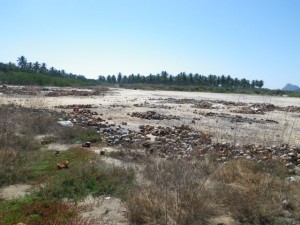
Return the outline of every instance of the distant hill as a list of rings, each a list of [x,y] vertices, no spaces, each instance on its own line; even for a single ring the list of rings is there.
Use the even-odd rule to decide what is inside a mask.
[[[300,91],[300,87],[296,85],[290,84],[289,83],[285,85],[282,89],[282,90],[289,91]]]

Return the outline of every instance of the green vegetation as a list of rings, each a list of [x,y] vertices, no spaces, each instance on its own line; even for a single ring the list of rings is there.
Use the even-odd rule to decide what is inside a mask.
[[[64,224],[67,220],[72,224],[81,224],[74,221],[78,221],[78,211],[74,205],[69,204],[62,201],[58,201],[42,199],[34,195],[30,195],[18,200],[0,201],[0,224],[14,225],[21,221],[24,223],[34,225],[45,224],[49,225],[58,224]]]
[[[219,76],[211,74],[207,76],[196,73],[195,74],[182,72],[176,75],[169,74],[168,72],[164,71],[155,75],[151,74],[146,76],[139,74],[123,75],[120,73],[117,75],[110,75],[106,76],[100,75],[97,80],[87,79],[82,75],[67,73],[63,70],[58,70],[53,67],[48,69],[45,63],[33,62],[28,62],[24,56],[22,56],[17,59],[17,65],[13,63],[0,63],[0,83],[6,84],[23,85],[37,85],[44,86],[48,85],[55,86],[87,86],[100,84],[109,85],[118,85],[125,88],[132,88],[156,90],[192,91],[199,92],[233,93],[246,94],[273,95],[277,95],[281,96],[286,95],[292,97],[300,97],[300,91],[295,91],[271,90],[263,88],[264,84],[264,80],[251,80],[234,78],[229,75],[223,75]]]
[[[233,78],[229,75],[225,76],[226,75],[219,76],[215,75],[211,75],[205,76],[197,73],[195,74],[182,72],[174,76],[163,70],[160,74],[153,75],[151,74],[147,76],[142,75],[138,74],[136,75],[132,74],[128,76],[119,73],[116,79],[116,75],[108,75],[107,77],[99,76],[98,80],[103,83],[114,84],[136,84],[165,85],[188,86],[192,86],[214,88],[219,88],[217,87],[236,89],[260,89],[264,86],[264,81],[260,80],[254,80],[250,81],[244,78],[243,79]]]
[[[93,85],[97,84],[97,82],[93,80],[83,79],[85,80],[68,77],[56,77],[46,74],[36,74],[25,72],[9,72],[5,73],[0,71],[0,82],[2,83],[14,85],[32,85],[47,86],[45,85],[52,86],[82,86]]]
[[[87,79],[82,75],[78,75],[70,73],[67,73],[63,70],[58,70],[53,67],[49,69],[47,68],[46,63],[41,63],[37,62],[33,63],[31,62],[27,62],[27,60],[23,55],[17,59],[18,64],[10,63],[6,64],[4,63],[0,63],[0,83],[6,84],[21,85],[38,85],[43,86],[47,85],[56,86],[81,86],[94,85],[98,83],[97,81],[91,79]]]
[[[70,162],[69,169],[58,171],[50,182],[43,188],[39,190],[38,195],[50,199],[59,199],[66,198],[75,200],[79,200],[90,194],[94,196],[107,195],[111,195],[123,197],[131,185],[134,177],[132,170],[127,170],[115,167],[106,166],[94,155],[89,155],[93,157],[81,157],[76,160],[74,158],[63,156]],[[74,152],[73,148],[70,152]]]
[[[105,195],[117,196],[121,198],[125,198],[126,194],[131,187],[134,179],[134,171],[130,169],[126,169],[107,165],[102,162],[100,155],[86,148],[76,147],[71,147],[62,151],[57,154],[52,150],[45,149],[44,144],[54,143],[58,144],[62,142],[62,138],[67,137],[69,143],[90,141],[96,144],[101,142],[101,138],[97,131],[75,127],[71,128],[66,128],[57,124],[57,118],[64,117],[54,112],[29,108],[17,107],[13,105],[1,105],[0,113],[0,187],[16,184],[29,184],[34,187],[29,195],[17,200],[8,200],[0,199],[0,224],[16,224],[20,222],[27,224],[86,224],[84,220],[79,218],[79,214],[82,210],[75,202],[82,199],[88,195],[96,196]],[[57,164],[68,160],[68,169],[58,169]],[[33,137],[41,135],[46,135],[39,141]],[[64,201],[67,197],[68,202]]]
[[[224,87],[219,87],[199,86],[191,85],[187,86],[173,85],[149,84],[121,84],[120,87],[125,88],[132,89],[153,90],[158,90],[179,91],[200,92],[224,93],[246,94],[268,95],[277,96],[286,96],[284,95],[291,97],[300,97],[300,92],[298,91],[294,91],[272,90],[263,88],[259,89],[255,88],[256,89],[244,89]]]
[[[60,129],[58,137],[61,142],[64,143],[77,143],[90,142],[92,143],[101,142],[102,139],[100,134],[98,134],[96,130],[88,129],[83,128],[79,127],[75,129],[73,128],[64,127]]]

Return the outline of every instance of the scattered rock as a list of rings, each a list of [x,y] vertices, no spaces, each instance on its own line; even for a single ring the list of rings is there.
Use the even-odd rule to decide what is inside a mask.
[[[154,111],[149,111],[145,112],[134,112],[129,115],[132,117],[137,117],[142,119],[153,120],[165,120],[163,119],[170,120],[172,119],[179,120],[179,118],[178,116],[168,115],[163,115]]]
[[[57,163],[57,169],[68,169],[69,168],[68,163],[68,161],[66,160],[64,161],[63,161],[59,163]]]
[[[82,147],[85,147],[90,148],[91,146],[91,142],[86,142],[82,144]]]

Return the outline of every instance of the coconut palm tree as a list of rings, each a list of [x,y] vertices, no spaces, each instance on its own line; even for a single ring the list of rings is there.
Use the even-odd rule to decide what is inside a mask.
[[[46,72],[47,74],[47,68],[45,63],[42,63],[40,68],[40,72],[45,74]]]
[[[27,59],[23,56],[22,56],[17,59],[18,65],[21,69],[23,71],[24,71],[27,65]]]
[[[38,73],[40,68],[40,66],[39,62],[36,61],[33,65],[33,69],[35,73]]]

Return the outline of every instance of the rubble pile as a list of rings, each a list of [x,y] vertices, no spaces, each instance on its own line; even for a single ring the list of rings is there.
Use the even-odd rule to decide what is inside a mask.
[[[53,90],[55,91],[47,92],[46,91],[45,96],[53,97],[66,96],[84,96],[99,95],[98,91],[90,90]]]
[[[276,110],[279,111],[289,112],[293,112],[300,113],[300,107],[296,106],[288,106],[284,107],[276,106],[272,104],[262,103],[257,103],[249,106],[248,106],[233,110],[231,112],[237,113],[250,114],[262,114],[262,115],[268,112]]]
[[[242,107],[244,108],[240,108],[235,110],[231,110],[231,112],[245,114],[258,114],[263,115],[266,113],[260,109],[256,108],[248,107]]]
[[[277,109],[279,109],[280,108],[272,104],[262,103],[257,103],[249,106],[244,107],[234,110],[230,111],[235,113],[250,114],[258,114],[263,115],[267,112],[273,111]]]
[[[217,144],[202,145],[196,150],[191,154],[194,156],[200,158],[207,153],[211,153],[216,156],[218,160],[223,161],[236,158],[242,157],[250,160],[254,160],[258,161],[263,160],[270,160],[270,159],[278,161],[285,164],[285,166],[292,169],[296,166],[300,166],[300,147],[285,145],[286,144],[269,146],[255,145],[246,145],[242,146],[226,143],[215,143]]]
[[[142,119],[153,120],[165,120],[163,119],[169,120],[173,119],[177,120],[181,119],[177,116],[171,115],[165,115],[158,113],[154,111],[148,111],[146,112],[134,112],[130,114],[128,114],[132,117],[137,117]]]
[[[189,126],[171,127],[162,127],[160,126],[156,127],[148,125],[140,125],[140,131],[135,131],[123,129],[120,127],[112,128],[112,127],[104,129],[103,128],[101,132],[105,134],[108,145],[113,145],[132,146],[141,147],[145,148],[148,154],[154,154],[158,155],[162,157],[176,157],[180,158],[189,156],[193,149],[197,146],[211,143],[211,136],[202,132],[192,130]]]
[[[238,102],[229,101],[219,100],[216,100],[212,101],[213,103],[218,104],[222,104],[228,106],[246,106],[247,104],[248,103]]]
[[[195,147],[202,145],[211,144],[211,136],[202,132],[193,130],[188,126],[183,125],[179,127],[173,126],[175,127],[162,127],[160,126],[156,127],[148,125],[140,125],[140,131],[142,135],[150,136],[154,137],[154,141],[147,141],[142,143],[143,147],[145,147],[151,153],[156,153],[162,157],[174,157],[181,158],[188,157]]]
[[[139,104],[135,104],[132,106],[138,107],[153,108],[167,109],[171,109],[172,107],[160,104],[153,104],[145,103],[141,103]]]
[[[244,117],[237,115],[233,115],[226,113],[207,112],[202,112],[194,111],[193,113],[201,115],[207,117],[213,117],[225,119],[229,120],[232,123],[250,123],[248,124],[256,123],[265,124],[269,123],[273,123],[278,124],[279,122],[274,120],[268,119],[258,119],[254,118]]]
[[[285,166],[292,169],[296,166],[300,166],[300,147],[285,145],[261,146],[263,145],[247,145],[241,146],[228,143],[212,143],[211,136],[202,132],[196,131],[187,126],[173,127],[168,127],[145,125],[140,125],[139,127],[140,131],[127,130],[120,127],[102,129],[102,133],[105,134],[107,142],[110,145],[132,146],[144,148],[147,154],[151,155],[151,154],[165,158],[185,158],[192,157],[201,158],[208,153],[214,155],[218,161],[224,161],[241,157],[245,158],[249,160],[254,160],[258,161],[263,160],[275,160],[285,164]]]
[[[126,108],[130,106],[125,105],[115,104],[109,105],[110,108]]]
[[[63,96],[85,96],[100,95],[104,95],[108,90],[108,88],[103,87],[99,87],[91,89],[77,89],[59,88],[61,89],[55,88],[42,88],[38,86],[11,86],[4,85],[0,86],[0,93],[10,95],[32,95],[37,96],[37,95],[54,97]]]
[[[257,104],[252,104],[250,107],[258,109],[264,112],[274,111],[274,110],[278,109],[278,107],[272,104],[264,103],[255,103]]]
[[[280,107],[280,109],[279,110],[287,112],[295,112],[293,113],[297,112],[295,113],[300,113],[300,107],[294,106],[289,106],[285,107]]]
[[[68,115],[69,118],[72,123],[77,124],[83,126],[98,126],[102,125],[102,122],[106,121],[99,117],[94,117],[98,115],[98,113],[96,112],[94,112],[88,109],[82,109],[77,112],[70,112]]]
[[[167,98],[165,99],[158,99],[163,103],[179,104],[196,104],[200,101],[193,99],[179,99],[171,98]]]
[[[41,92],[39,87],[22,87],[24,86],[18,87],[14,87],[3,85],[1,86],[0,87],[0,93],[10,95],[36,95]]]
[[[213,108],[213,104],[207,101],[203,101],[198,103],[193,105],[192,107],[195,108],[209,109]]]
[[[76,107],[82,109],[91,108],[95,108],[97,107],[91,104],[73,104],[71,105],[59,105],[54,107],[54,108],[67,109],[72,109]]]

